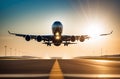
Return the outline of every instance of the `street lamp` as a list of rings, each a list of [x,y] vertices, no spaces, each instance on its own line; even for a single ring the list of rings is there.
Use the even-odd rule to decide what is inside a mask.
[[[4,48],[5,46],[5,56],[7,56],[7,46],[5,44]]]

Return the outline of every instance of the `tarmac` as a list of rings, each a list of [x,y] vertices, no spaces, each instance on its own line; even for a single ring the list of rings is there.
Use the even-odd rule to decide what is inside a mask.
[[[85,59],[27,59],[20,60],[18,59],[10,60],[6,59],[8,60],[0,60],[0,79],[120,79],[120,62],[118,61],[99,60]]]

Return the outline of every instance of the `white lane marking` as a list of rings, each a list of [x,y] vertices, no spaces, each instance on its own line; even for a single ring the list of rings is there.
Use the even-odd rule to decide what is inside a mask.
[[[103,59],[105,60],[95,59],[94,58],[92,59],[75,59],[78,60],[89,61],[93,61],[93,62],[97,60],[99,63],[99,61],[102,62],[103,61],[104,62],[105,61],[105,63],[120,63],[120,61],[114,60],[109,60],[105,59],[107,60]]]
[[[5,77],[3,78],[12,77],[10,78],[15,77],[46,77],[50,75],[48,74],[0,74],[0,77]]]
[[[64,76],[71,77],[78,77],[91,78],[120,78],[120,74],[64,74]]]
[[[93,61],[103,63],[109,63],[107,64],[112,63],[120,63],[120,61],[110,60],[103,60],[95,59],[97,60],[94,59],[90,61]]]
[[[90,78],[120,78],[120,74],[63,74],[64,77],[77,77]],[[30,77],[47,77],[51,75],[49,74],[0,74],[0,78],[13,78],[17,77],[21,78]],[[52,74],[52,76],[57,76],[55,77],[60,76],[61,76],[61,74]]]

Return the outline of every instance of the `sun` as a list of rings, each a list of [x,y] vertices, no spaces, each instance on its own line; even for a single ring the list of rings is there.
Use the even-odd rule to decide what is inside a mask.
[[[90,20],[86,23],[85,30],[88,35],[94,37],[92,36],[96,36],[104,32],[104,23],[102,21],[98,20]]]

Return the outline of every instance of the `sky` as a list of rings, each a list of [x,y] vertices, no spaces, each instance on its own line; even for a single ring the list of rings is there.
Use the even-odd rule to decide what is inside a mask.
[[[4,56],[5,54],[5,47],[3,46],[7,46],[7,56],[11,55],[13,56],[14,55],[18,56],[25,55],[36,56],[45,58],[54,57],[58,57],[60,56],[64,58],[68,58],[80,56],[97,56],[101,55],[101,51],[103,55],[120,54],[120,0],[0,0],[0,56]],[[101,37],[95,37],[88,40],[85,40],[85,42],[81,42],[77,41],[76,40],[77,44],[66,47],[62,45],[58,47],[57,47],[53,45],[51,47],[47,47],[47,46],[34,40],[32,40],[29,42],[25,41],[25,39],[23,38],[12,36],[8,34],[8,30],[12,32],[26,34],[33,34],[42,35],[46,34],[47,35],[52,34],[52,31],[51,26],[54,21],[61,21],[63,25],[63,36],[64,34],[73,35],[87,35],[85,34],[91,35],[105,33],[107,33],[113,30],[113,34],[109,36]]]

